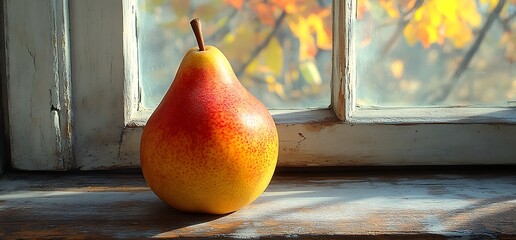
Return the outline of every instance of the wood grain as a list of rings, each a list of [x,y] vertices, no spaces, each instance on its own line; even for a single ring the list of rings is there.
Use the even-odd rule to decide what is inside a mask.
[[[123,165],[118,159],[121,138],[124,127],[124,81],[125,75],[123,55],[124,51],[123,36],[123,6],[122,1],[111,0],[107,1],[100,0],[88,1],[72,0],[70,4],[70,29],[72,60],[72,75],[74,82],[73,92],[74,108],[74,129],[76,138],[74,144],[77,169],[98,169]]]
[[[72,134],[71,125],[70,78],[67,4],[66,0],[49,1],[8,0],[4,2],[6,17],[5,21],[7,66],[7,90],[11,155],[11,164],[15,169],[36,170],[66,170],[73,167],[73,159],[71,147]]]
[[[278,165],[283,167],[348,166],[381,166],[446,165],[476,165],[513,164],[516,159],[516,129],[513,125],[499,124],[434,124],[428,125],[412,124],[394,125],[372,124],[359,124],[355,125],[340,122],[335,119],[331,110],[316,110],[308,112],[313,114],[291,113],[274,116],[278,128],[280,144]],[[124,132],[120,155],[124,162],[139,166],[139,143],[143,127],[129,128]]]
[[[294,174],[277,174],[266,192],[252,204],[235,213],[218,216],[182,213],[172,209],[159,200],[147,187],[140,174],[44,174],[40,175],[12,174],[3,177],[0,181],[0,239],[122,239],[194,237],[203,238],[251,238],[262,237],[276,239],[288,237],[298,237],[302,239],[333,239],[337,238],[356,239],[397,239],[406,237],[422,239],[443,239],[453,237],[514,239],[516,235],[516,176],[507,173],[466,175],[462,174],[397,173],[391,174],[369,172],[359,173],[346,172],[342,173]]]

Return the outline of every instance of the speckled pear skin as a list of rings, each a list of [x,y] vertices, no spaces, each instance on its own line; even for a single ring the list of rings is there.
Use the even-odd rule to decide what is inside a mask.
[[[205,52],[193,47],[187,52],[180,65],[173,83],[145,126],[141,140],[141,167],[147,183],[157,196],[171,206],[181,211],[216,214],[223,214],[235,211],[251,203],[264,191],[270,182],[276,166],[278,155],[278,136],[276,126],[267,108],[241,85],[227,59],[216,47],[206,46]]]

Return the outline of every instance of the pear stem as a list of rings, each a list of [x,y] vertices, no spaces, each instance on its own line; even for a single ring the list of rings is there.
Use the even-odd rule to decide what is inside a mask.
[[[201,23],[199,19],[200,18],[195,18],[189,22],[191,26],[197,41],[198,45],[200,51],[205,51],[205,48],[204,41],[201,29]]]

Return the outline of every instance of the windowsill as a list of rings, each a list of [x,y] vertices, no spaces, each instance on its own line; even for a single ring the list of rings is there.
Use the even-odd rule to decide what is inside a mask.
[[[337,122],[339,121],[336,117],[331,109],[317,108],[318,109],[312,109],[274,110],[269,110],[269,111],[277,125],[286,124],[311,123],[326,122]],[[134,128],[140,127],[144,127],[153,112],[153,109],[145,109],[135,112],[130,118],[127,124],[127,127]]]
[[[426,124],[512,124],[516,123],[515,114],[516,116],[516,108],[512,107],[460,107],[419,107],[415,108],[403,107],[389,107],[381,108],[375,107],[363,108],[359,108],[353,112],[351,117],[350,122],[357,124],[363,123],[372,124]]]
[[[483,238],[510,238],[516,236],[516,175],[509,173],[471,173],[461,174],[446,172],[427,172],[417,173],[405,171],[393,173],[366,172],[316,173],[312,174],[290,173],[277,174],[264,194],[248,207],[231,214],[220,216],[181,213],[170,208],[162,202],[149,190],[140,174],[128,173],[107,174],[103,173],[22,174],[8,174],[0,179],[0,239],[37,238],[59,238],[63,237],[91,239],[96,238],[191,237],[228,237],[243,238],[266,237],[271,238],[298,237],[310,239],[315,236],[331,238],[343,237],[376,238],[422,237],[426,239],[467,236]]]

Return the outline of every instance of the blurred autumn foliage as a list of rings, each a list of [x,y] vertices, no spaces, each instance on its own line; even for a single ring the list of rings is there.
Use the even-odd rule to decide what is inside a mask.
[[[167,89],[185,52],[196,45],[188,23],[192,17],[201,17],[206,44],[217,46],[228,58],[241,82],[270,108],[291,108],[324,107],[329,106],[332,54],[332,0],[139,0],[138,5],[138,35],[140,70],[144,107],[155,107]],[[357,63],[358,103],[364,105],[425,105],[440,104],[462,88],[456,86],[464,85],[461,76],[474,74],[467,69],[479,69],[479,79],[499,79],[496,88],[504,91],[487,94],[502,96],[503,101],[516,98],[516,81],[512,65],[516,57],[516,27],[514,23],[516,0],[356,0],[357,15],[355,33]],[[475,101],[493,102],[483,95],[475,93]],[[473,94],[468,92],[458,103],[467,103]],[[477,61],[476,54],[492,60]],[[502,27],[495,32],[491,30],[495,24]],[[488,69],[494,63],[499,69]],[[495,97],[494,103],[499,104],[500,100]],[[482,80],[489,85],[493,82]]]
[[[516,16],[516,0],[357,0],[357,29],[364,30],[357,33],[357,60],[358,104],[364,106],[419,106],[440,105],[469,106],[474,105],[513,106],[516,96],[516,80],[514,66],[516,58],[516,25],[513,20]],[[401,35],[406,41],[399,41]]]
[[[139,28],[148,33],[139,32],[141,73],[142,79],[150,79],[150,86],[142,92],[151,100],[146,105],[151,108],[156,105],[173,77],[183,53],[195,44],[188,22],[192,17],[201,17],[205,41],[209,45],[216,45],[230,61],[239,79],[253,94],[259,98],[270,108],[290,108],[325,107],[329,105],[330,98],[332,32],[332,4],[330,0],[313,1],[289,0],[216,0],[212,1],[176,0],[152,0],[139,2]],[[158,63],[165,61],[166,65],[152,67],[153,60]],[[149,69],[144,69],[147,64]]]

